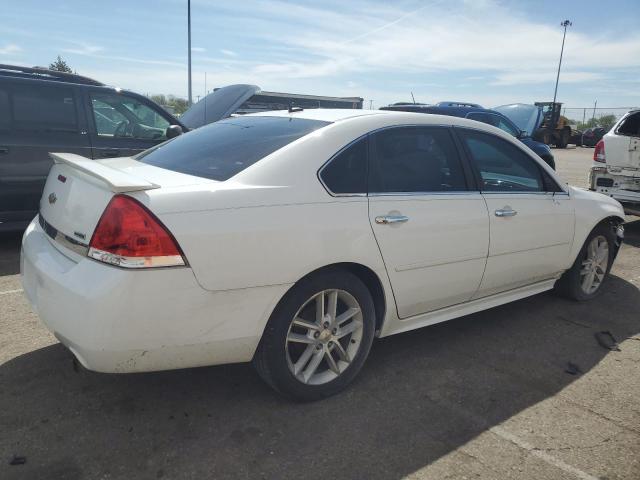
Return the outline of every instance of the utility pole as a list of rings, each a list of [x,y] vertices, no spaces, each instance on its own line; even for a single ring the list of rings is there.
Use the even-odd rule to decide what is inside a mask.
[[[558,68],[556,81],[554,93],[553,103],[555,104],[557,96],[557,92],[560,72],[561,68],[563,53],[566,35],[567,27],[573,25],[569,20],[565,20],[560,24],[564,29],[562,44],[560,58]]]
[[[595,100],[594,105],[592,117],[592,121],[593,120],[595,119],[595,115],[597,106],[597,100]]]
[[[189,105],[193,105],[192,96],[192,73],[191,66],[192,68],[191,56],[192,52],[191,51],[191,7],[190,9],[191,0],[187,0],[188,4],[188,101]]]

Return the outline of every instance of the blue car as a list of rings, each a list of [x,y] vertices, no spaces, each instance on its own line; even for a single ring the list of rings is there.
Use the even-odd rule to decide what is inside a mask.
[[[501,113],[494,110],[484,108],[476,104],[465,102],[442,102],[433,105],[414,103],[398,103],[380,108],[380,110],[405,111],[419,113],[423,113],[444,115],[460,117],[478,121],[495,126],[519,139],[523,143],[542,158],[548,165],[555,169],[555,161],[552,152],[548,145],[533,139],[528,131],[519,128],[507,117]]]

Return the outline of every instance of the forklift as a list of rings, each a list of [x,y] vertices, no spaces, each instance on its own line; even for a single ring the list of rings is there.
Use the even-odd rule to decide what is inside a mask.
[[[558,148],[566,148],[572,136],[572,130],[568,123],[568,119],[561,115],[561,109],[562,103],[556,102],[535,102],[535,106],[540,108],[542,115],[542,121],[536,130],[533,135],[534,139],[549,145],[553,145]]]

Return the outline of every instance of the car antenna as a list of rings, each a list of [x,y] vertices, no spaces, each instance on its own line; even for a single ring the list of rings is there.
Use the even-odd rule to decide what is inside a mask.
[[[416,104],[415,98],[413,92],[411,92],[412,100],[413,98],[413,103]]]

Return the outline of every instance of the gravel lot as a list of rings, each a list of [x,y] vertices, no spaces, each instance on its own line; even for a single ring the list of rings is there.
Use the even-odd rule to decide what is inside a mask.
[[[0,237],[0,479],[266,478],[409,479],[481,478],[502,479],[640,479],[640,221],[627,223],[627,241],[618,257],[606,293],[589,304],[578,304],[544,294],[435,326],[377,341],[358,381],[346,393],[316,404],[293,404],[279,398],[263,385],[247,364],[147,374],[109,375],[74,369],[70,354],[41,326],[22,295],[19,279],[19,235]],[[593,149],[554,150],[561,175],[573,184],[585,186]],[[619,351],[606,350],[595,341],[594,333],[609,330],[619,342]],[[8,465],[14,455],[27,458],[24,465]],[[567,374],[569,361],[580,371]]]

